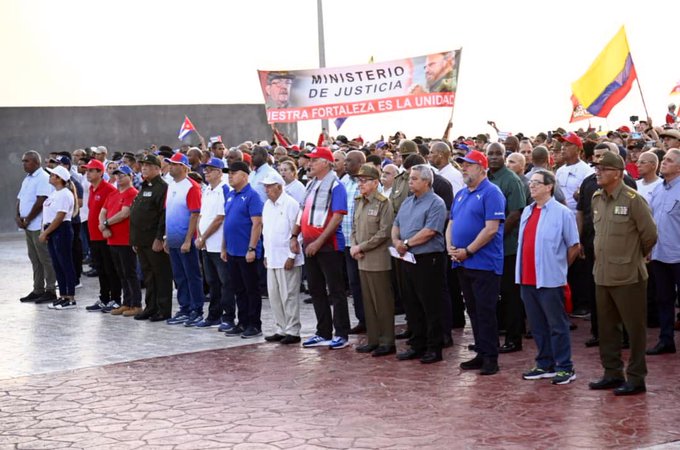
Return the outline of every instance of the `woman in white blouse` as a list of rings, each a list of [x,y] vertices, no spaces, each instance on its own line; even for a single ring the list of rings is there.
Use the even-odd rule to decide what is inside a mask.
[[[47,242],[49,251],[59,286],[60,297],[47,307],[51,309],[71,309],[76,307],[75,296],[75,285],[76,277],[72,254],[73,230],[70,220],[76,211],[75,197],[70,179],[70,172],[62,166],[58,166],[52,169],[46,168],[50,175],[49,182],[55,189],[48,197],[43,205],[43,230],[39,236],[40,242]]]
[[[301,206],[304,200],[306,192],[306,188],[297,178],[297,168],[295,163],[291,160],[284,160],[279,163],[279,172],[286,183],[284,187],[285,192],[296,200]]]

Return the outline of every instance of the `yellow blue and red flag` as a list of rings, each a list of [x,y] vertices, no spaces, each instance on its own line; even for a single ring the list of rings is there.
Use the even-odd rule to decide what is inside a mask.
[[[600,117],[607,117],[613,107],[625,97],[630,90],[633,82],[637,77],[623,25],[614,37],[601,52],[583,76],[572,84],[572,92],[579,102],[592,115]]]

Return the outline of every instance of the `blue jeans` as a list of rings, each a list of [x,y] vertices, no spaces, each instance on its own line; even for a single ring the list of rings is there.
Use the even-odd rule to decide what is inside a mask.
[[[204,302],[203,283],[199,262],[198,251],[192,242],[189,252],[182,254],[180,248],[170,248],[170,257],[173,275],[177,288],[177,297],[180,309],[179,312],[187,314],[191,312],[197,312],[202,315]]]
[[[262,302],[259,285],[258,266],[258,259],[251,263],[246,262],[246,258],[232,255],[228,255],[227,265],[232,282],[238,308],[238,312],[239,326],[244,329],[251,327],[261,330],[261,312]]]
[[[59,287],[60,296],[75,296],[75,272],[72,255],[73,230],[70,220],[60,223],[59,227],[50,234],[48,240],[48,249]]]
[[[226,262],[223,261],[219,252],[208,252],[203,249],[202,254],[206,281],[210,289],[210,301],[209,306],[208,319],[212,320],[216,320],[220,319],[224,322],[234,322],[236,304],[234,291]]]
[[[558,371],[569,371],[573,369],[573,364],[571,358],[570,324],[564,306],[564,287],[538,289],[534,286],[521,285],[520,290],[529,322],[532,335],[538,350],[536,358],[536,367],[546,370],[553,368]]]
[[[655,279],[656,287],[656,300],[658,307],[658,313],[660,329],[659,332],[659,342],[665,345],[674,345],[675,300],[677,299],[676,286],[680,279],[680,263],[670,264],[655,260],[651,262],[651,268]]]

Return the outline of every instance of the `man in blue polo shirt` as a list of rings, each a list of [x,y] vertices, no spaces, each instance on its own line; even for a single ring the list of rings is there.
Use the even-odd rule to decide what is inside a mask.
[[[505,219],[505,198],[500,189],[487,179],[488,160],[482,152],[471,151],[464,156],[456,159],[462,166],[463,176],[467,189],[462,189],[456,194],[451,211],[451,218],[446,232],[447,250],[455,267],[461,267],[459,274],[461,287],[473,330],[477,355],[471,360],[461,363],[460,367],[465,370],[480,370],[481,375],[491,375],[498,372],[498,334],[496,312],[504,261],[503,244],[503,223]]]
[[[262,228],[262,219],[263,203],[259,195],[248,183],[249,167],[241,161],[229,165],[229,183],[233,189],[229,193],[224,185],[225,202],[224,237],[222,247],[222,259],[227,262],[228,270],[232,281],[238,309],[239,325],[225,332],[226,336],[240,336],[245,339],[261,336],[261,298],[259,286],[258,265],[263,255],[262,245],[260,239]]]

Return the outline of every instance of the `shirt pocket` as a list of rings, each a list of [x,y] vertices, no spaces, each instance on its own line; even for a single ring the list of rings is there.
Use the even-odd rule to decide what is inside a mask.
[[[621,255],[617,256],[608,256],[607,261],[605,276],[610,283],[624,283],[629,281],[632,269],[631,267],[632,257],[629,255]]]
[[[663,209],[665,212],[674,216],[680,216],[680,202],[674,199],[670,199],[665,201],[663,205]]]

